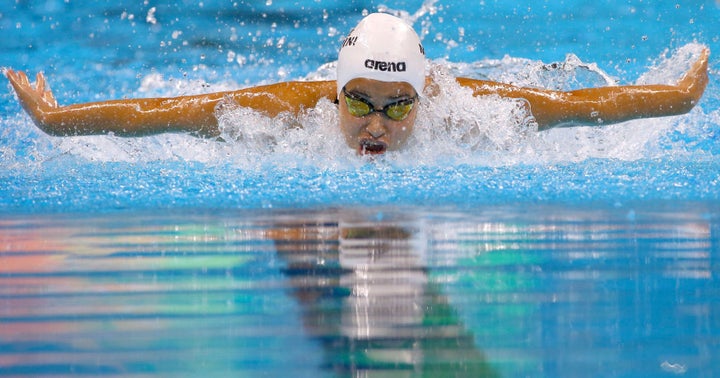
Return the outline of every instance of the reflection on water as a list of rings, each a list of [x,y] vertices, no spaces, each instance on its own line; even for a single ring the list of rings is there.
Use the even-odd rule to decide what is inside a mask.
[[[476,347],[472,336],[458,321],[438,285],[430,281],[425,253],[426,246],[421,225],[396,220],[390,222],[355,219],[347,213],[338,220],[320,218],[313,223],[291,222],[280,224],[268,233],[278,244],[278,254],[287,264],[286,272],[291,281],[292,294],[301,303],[303,324],[308,335],[320,340],[325,355],[324,366],[335,373],[362,376],[367,372],[421,373],[430,375],[495,376],[481,351]]]
[[[0,222],[0,374],[61,375],[67,374],[248,375],[282,376],[291,371],[300,376],[579,376],[651,375],[689,373],[696,375],[720,373],[713,359],[720,353],[718,234],[717,209],[689,204],[680,209],[573,209],[564,207],[490,208],[460,211],[382,209],[269,212],[244,212],[171,214],[125,213],[108,216],[16,216]]]

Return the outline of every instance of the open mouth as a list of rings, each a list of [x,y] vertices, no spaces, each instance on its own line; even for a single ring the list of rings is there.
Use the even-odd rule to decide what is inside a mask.
[[[384,153],[387,149],[387,144],[383,142],[379,141],[365,139],[360,141],[359,152],[364,155],[367,154],[380,154]]]

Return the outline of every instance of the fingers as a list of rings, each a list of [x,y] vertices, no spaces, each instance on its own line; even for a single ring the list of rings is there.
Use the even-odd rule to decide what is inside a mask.
[[[17,95],[19,101],[25,110],[32,115],[41,109],[57,108],[58,104],[51,90],[47,87],[47,83],[43,73],[37,73],[34,85],[30,83],[28,76],[23,71],[14,71],[10,69],[6,69],[4,73],[10,82]]]
[[[45,77],[43,73],[38,73],[37,77],[38,89],[42,91],[43,98],[48,102],[51,107],[57,107],[58,105],[56,100],[51,90],[47,86]]]
[[[678,82],[678,86],[686,90],[691,90],[697,93],[698,97],[702,94],[708,81],[708,60],[710,52],[709,48],[703,48],[698,59],[693,64],[690,68]]]
[[[15,76],[19,84],[25,86],[29,86],[29,80],[24,72],[20,71],[16,72],[15,71]]]
[[[11,83],[14,83],[18,81],[16,72],[10,69],[8,69],[5,71],[5,75]]]
[[[24,72],[20,71],[15,71],[8,69],[5,73],[8,79],[17,91],[21,87],[26,87],[30,86],[29,81],[27,77]]]
[[[708,61],[710,50],[706,46],[701,52],[700,56],[693,66],[694,71],[700,71],[698,72],[706,71],[707,69]]]
[[[12,79],[15,75],[15,73],[12,69],[8,68],[4,68],[3,73],[8,79]]]
[[[39,92],[45,92],[45,80],[44,75],[40,72],[38,72],[36,76],[36,90]]]
[[[41,97],[45,102],[54,107],[56,107],[57,103],[52,93],[47,87],[46,80],[42,72],[39,72],[36,76],[36,85],[35,90]]]
[[[22,71],[15,71],[11,69],[5,69],[5,75],[8,79],[16,88],[16,91],[20,87],[27,87],[31,89],[40,93],[45,92],[46,82],[44,74],[40,72],[36,76],[36,80],[35,87],[31,86],[29,79],[26,74]]]
[[[6,77],[7,77],[18,96],[22,93],[27,86],[25,77],[22,72],[17,72],[10,70],[6,71]]]
[[[708,76],[708,63],[710,51],[709,48],[704,48],[699,59],[698,60],[699,70],[700,72],[704,77],[707,82]]]

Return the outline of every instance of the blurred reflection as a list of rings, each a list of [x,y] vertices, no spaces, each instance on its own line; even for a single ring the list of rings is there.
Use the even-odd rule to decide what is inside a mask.
[[[473,213],[351,211],[347,210],[209,214],[123,214],[119,216],[31,216],[0,219],[0,374],[65,375],[72,373],[138,375],[282,375],[290,370],[298,376],[588,376],[601,376],[620,365],[628,376],[654,376],[669,373],[720,375],[716,359],[720,337],[718,281],[720,274],[720,210],[689,206],[687,211],[646,208],[636,212],[611,209],[486,209]]]
[[[360,220],[348,220],[351,216],[345,213],[341,220],[315,223],[286,223],[268,232],[268,236],[276,241],[279,255],[287,262],[286,274],[291,277],[293,294],[302,305],[303,324],[308,333],[322,342],[327,368],[336,373],[362,376],[384,372],[403,373],[410,375],[487,377],[497,375],[486,362],[483,353],[476,348],[473,337],[459,322],[447,300],[429,278],[425,250],[427,244],[422,226],[412,222],[372,222]]]

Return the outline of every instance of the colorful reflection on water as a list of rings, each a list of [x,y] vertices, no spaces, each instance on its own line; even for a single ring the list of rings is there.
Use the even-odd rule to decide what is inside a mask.
[[[0,232],[0,374],[60,375],[67,374],[258,375],[279,376],[293,370],[299,376],[363,376],[370,373],[442,376],[618,376],[689,372],[698,375],[718,373],[714,358],[720,350],[718,290],[718,211],[685,204],[683,208],[567,208],[536,206],[521,211],[496,206],[474,211],[414,209],[357,209],[301,211],[150,214],[141,212],[106,215],[13,216],[3,220]]]

